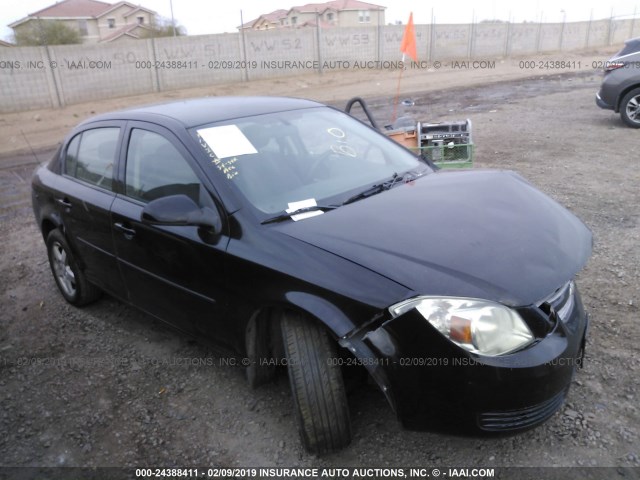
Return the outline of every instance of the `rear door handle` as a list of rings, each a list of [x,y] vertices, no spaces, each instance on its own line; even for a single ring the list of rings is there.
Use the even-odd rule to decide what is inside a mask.
[[[123,233],[124,233],[125,237],[130,238],[131,238],[137,233],[134,229],[126,227],[124,224],[120,223],[115,223],[114,226],[115,229]]]
[[[72,206],[71,202],[65,197],[66,198],[58,198],[57,197],[56,202],[66,208],[71,208]]]

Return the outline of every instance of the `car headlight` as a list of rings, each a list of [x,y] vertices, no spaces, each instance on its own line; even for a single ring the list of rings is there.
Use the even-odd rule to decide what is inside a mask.
[[[516,311],[498,303],[479,299],[452,297],[417,297],[391,306],[389,310],[393,317],[399,316],[414,308],[441,333],[451,341],[470,352],[488,356],[494,356],[503,355],[520,349],[534,341],[534,337],[527,325]]]

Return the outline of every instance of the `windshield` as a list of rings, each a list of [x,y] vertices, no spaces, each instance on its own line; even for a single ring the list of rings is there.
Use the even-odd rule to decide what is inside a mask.
[[[430,169],[427,165],[402,147],[346,114],[327,107],[317,107],[241,118],[194,128],[192,132],[210,159],[210,166],[236,187],[251,205],[264,214],[272,214],[288,209],[292,203],[313,200],[319,205],[344,201],[353,193],[408,171]]]

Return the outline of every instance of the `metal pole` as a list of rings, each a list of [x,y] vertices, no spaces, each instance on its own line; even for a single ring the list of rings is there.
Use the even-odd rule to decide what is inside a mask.
[[[317,26],[316,31],[317,49],[318,67],[318,73],[321,74],[323,73],[321,53],[321,45],[320,22],[320,16],[318,11],[316,8],[316,22]]]
[[[631,24],[630,38],[633,38],[633,34],[635,25],[635,20],[637,12],[637,6],[638,5],[634,6],[634,11]]]
[[[590,17],[587,30],[585,48],[586,48],[589,46],[590,34],[593,18],[593,8],[592,8],[590,13]]]
[[[512,15],[510,11],[509,13],[509,17],[508,21],[507,28],[505,43],[505,49],[504,56],[509,58],[510,54],[511,44],[512,22]]]
[[[53,64],[49,45],[48,45],[41,18],[36,16],[36,21],[38,26],[40,42],[44,47],[49,69],[51,72],[51,79],[52,77],[58,107],[63,107],[63,102],[60,90],[61,90],[61,85],[59,85],[55,70],[52,66]]]
[[[377,49],[376,60],[379,62],[383,61],[382,60],[381,39],[382,32],[380,23],[380,9],[378,9],[377,12],[377,43],[376,45]]]
[[[541,10],[538,26],[536,38],[536,53],[540,53],[541,32],[542,26],[542,22],[543,14]]]
[[[567,12],[563,10],[560,10],[560,13],[562,13],[562,27],[560,27],[560,45],[558,45],[558,50],[562,51],[562,42],[564,39],[564,29],[565,25],[567,22]]]
[[[472,59],[474,55],[476,30],[476,17],[475,10],[472,10],[472,19],[471,32],[468,45],[468,57]]]
[[[609,24],[608,41],[608,46],[612,45],[613,29],[614,14],[614,10],[612,6],[611,13]]]
[[[156,38],[152,37],[150,40],[152,48],[153,62],[154,68],[153,70],[155,79],[156,87],[156,91],[161,91],[160,75],[159,70],[157,59]]]
[[[566,11],[561,9],[561,13],[563,13],[563,18],[560,35],[559,46],[559,50],[562,51],[563,40],[565,27],[566,23]]]
[[[435,33],[435,21],[434,10],[432,7],[431,12],[431,19],[430,36],[429,55],[428,62],[432,61],[434,53]]]
[[[246,50],[246,41],[244,24],[243,19],[243,13],[240,9],[240,13],[241,25],[240,27],[241,31],[242,48],[243,56],[243,62],[245,66],[244,71],[244,81],[248,81],[248,70]]]
[[[169,0],[170,4],[171,18],[172,23],[173,35],[175,38],[176,34],[176,29],[174,15],[172,3],[172,0]]]

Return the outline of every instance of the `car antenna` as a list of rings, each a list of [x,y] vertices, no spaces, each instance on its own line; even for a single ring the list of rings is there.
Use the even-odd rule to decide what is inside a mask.
[[[25,141],[29,147],[31,151],[31,152],[34,157],[36,161],[36,164],[40,164],[41,163],[34,150],[32,146],[28,140],[23,130],[21,128],[20,131]]]

